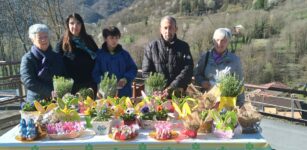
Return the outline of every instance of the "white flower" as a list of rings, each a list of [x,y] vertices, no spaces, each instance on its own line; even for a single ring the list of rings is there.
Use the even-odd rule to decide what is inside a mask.
[[[216,82],[222,81],[220,80],[226,76],[226,75],[230,74],[230,69],[232,68],[227,66],[226,68],[220,71],[216,70],[216,75],[214,77]]]
[[[127,108],[126,113],[129,114],[133,114],[134,112],[134,108]]]

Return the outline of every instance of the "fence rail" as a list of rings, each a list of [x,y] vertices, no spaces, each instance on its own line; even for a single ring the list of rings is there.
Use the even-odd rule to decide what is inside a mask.
[[[7,92],[1,92],[0,95],[0,99],[2,96],[2,100],[0,102],[0,106],[8,104],[15,102],[22,102],[25,97],[24,87],[23,86],[20,80],[19,70],[20,62],[12,62],[0,61],[0,90],[14,90],[18,91],[17,95],[16,93],[12,94]]]
[[[284,118],[295,121],[307,123],[307,108],[305,108],[305,105],[307,105],[307,101],[302,99],[298,99],[295,94],[300,94],[307,95],[307,92],[305,91],[291,89],[277,88],[267,87],[255,85],[247,84],[245,86],[246,89],[254,89],[254,91],[247,92],[246,93],[247,96],[250,96],[250,99],[253,105],[257,107],[258,111],[264,114],[269,115],[276,117]],[[267,94],[271,91],[276,92],[286,93],[290,94],[290,97],[280,96],[275,96],[271,94]],[[270,108],[274,110],[276,111],[270,112],[265,110],[266,108]]]

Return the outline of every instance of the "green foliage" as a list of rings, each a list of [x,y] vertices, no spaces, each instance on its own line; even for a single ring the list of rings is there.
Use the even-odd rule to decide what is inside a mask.
[[[142,113],[140,116],[141,119],[144,120],[153,120],[154,116],[155,116],[156,112],[152,111],[153,112]]]
[[[165,88],[166,84],[166,81],[163,74],[157,73],[150,73],[150,75],[145,81],[145,88],[146,94],[151,95],[155,91],[161,91]]]
[[[264,67],[262,80],[265,82],[269,82],[273,80],[274,78],[274,69],[272,64],[270,63],[266,63]]]
[[[36,109],[33,103],[29,102],[27,102],[23,104],[22,109],[24,111],[36,111]]]
[[[62,98],[66,93],[70,93],[72,89],[73,81],[71,79],[67,79],[63,77],[59,77],[55,76],[53,79],[54,89],[57,95],[57,97]]]
[[[132,35],[126,35],[122,37],[122,40],[124,44],[130,44],[134,42],[135,42],[135,37]]]
[[[235,75],[231,75],[229,74],[225,76],[221,79],[220,83],[219,87],[220,85],[221,96],[230,97],[235,97],[239,95],[242,91],[242,89],[244,85],[243,80],[242,81],[238,80],[236,76]]]
[[[62,97],[64,98],[58,98],[57,100],[58,106],[62,109],[66,108],[65,107],[66,105],[69,109],[72,105],[77,106],[78,104],[78,99],[77,97],[70,94],[67,94]]]
[[[168,116],[167,112],[168,114],[168,111],[162,108],[161,110],[157,110],[155,113],[156,119],[159,120],[166,120]]]
[[[201,111],[200,115],[200,119],[204,121],[205,119],[206,121],[207,116],[208,118],[209,112],[208,110],[204,110],[202,111]]]
[[[111,119],[112,115],[111,110],[109,108],[105,107],[104,107],[99,111],[98,110],[97,115],[95,119],[93,120],[96,121],[109,121],[107,120]]]
[[[103,98],[112,97],[114,97],[116,95],[117,87],[117,79],[115,75],[113,74],[112,73],[111,78],[108,72],[106,72],[102,78],[102,79],[99,86],[100,86],[100,89],[102,93]]]
[[[213,119],[216,125],[215,127],[220,130],[224,130],[225,131],[229,130],[233,130],[235,127],[238,121],[237,115],[235,111],[227,111],[223,113],[220,113],[216,110],[209,110],[209,114]]]
[[[80,121],[80,117],[78,113],[75,109],[63,109],[59,108],[57,109],[56,110],[56,114],[61,121]]]
[[[93,89],[89,88],[84,88],[80,90],[78,91],[80,92],[78,92],[80,96],[84,99],[86,99],[89,95],[90,98],[94,99],[94,93]]]
[[[267,1],[265,0],[253,0],[253,9],[264,9],[266,5]]]
[[[125,121],[134,121],[136,118],[136,114],[132,113],[125,113],[121,116],[120,117],[121,119]]]

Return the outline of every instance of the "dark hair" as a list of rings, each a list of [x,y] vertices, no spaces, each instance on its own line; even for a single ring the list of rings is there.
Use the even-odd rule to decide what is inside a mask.
[[[110,26],[108,27],[103,29],[102,34],[103,32],[103,36],[105,39],[109,36],[117,36],[121,37],[121,34],[118,28],[114,26]]]
[[[64,51],[71,51],[72,49],[72,45],[70,40],[71,40],[73,35],[72,34],[69,29],[69,21],[72,17],[73,18],[77,20],[81,23],[81,27],[80,34],[79,33],[80,38],[84,40],[85,43],[89,43],[88,38],[89,40],[89,36],[86,31],[83,19],[82,18],[78,13],[72,13],[74,14],[70,14],[67,18],[65,23],[66,30],[63,37],[63,43],[62,47]]]

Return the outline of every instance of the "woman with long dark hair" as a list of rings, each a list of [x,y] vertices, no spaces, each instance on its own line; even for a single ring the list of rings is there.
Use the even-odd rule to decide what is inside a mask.
[[[77,93],[80,89],[87,88],[92,88],[96,96],[97,89],[97,85],[95,84],[91,75],[94,67],[96,52],[98,48],[95,42],[91,36],[87,34],[83,20],[81,16],[77,13],[73,13],[67,17],[66,22],[66,30],[62,38],[55,48],[57,52],[63,55],[63,59],[66,70],[67,76],[73,79],[74,81],[73,87],[71,93],[73,94]]]

